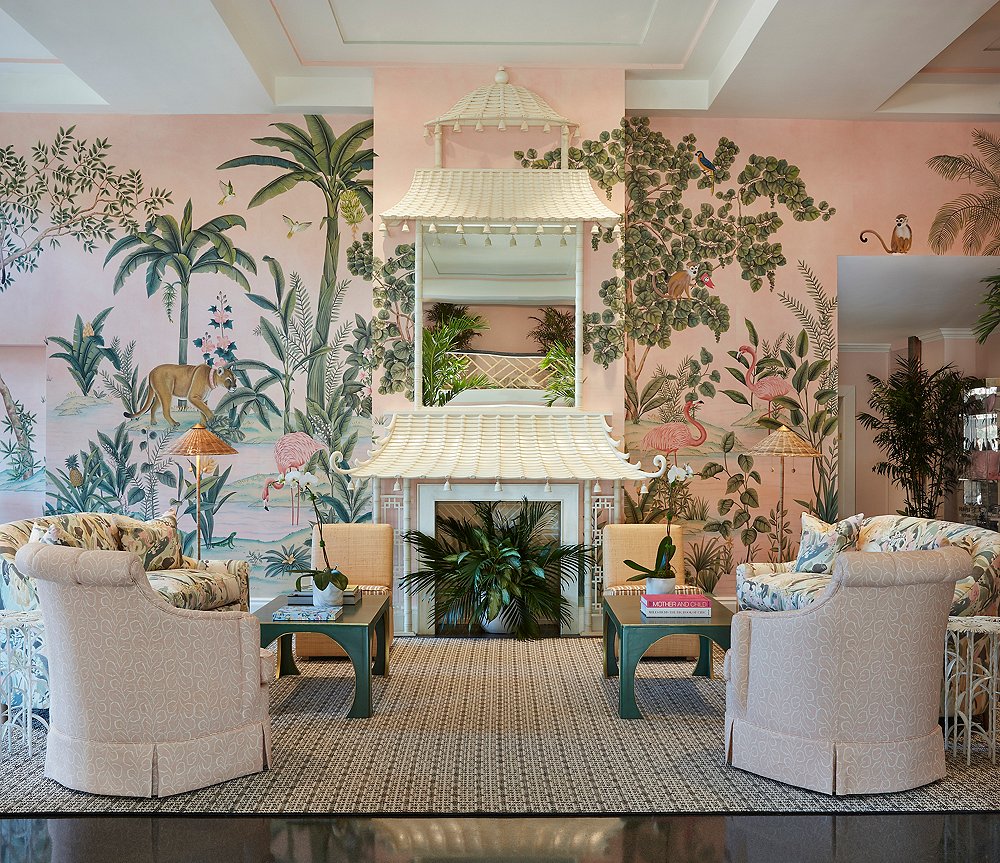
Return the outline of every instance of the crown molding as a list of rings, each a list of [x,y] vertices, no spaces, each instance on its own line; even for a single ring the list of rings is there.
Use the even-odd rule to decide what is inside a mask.
[[[891,343],[840,343],[837,350],[841,353],[889,353],[891,350]]]
[[[965,340],[975,338],[973,331],[969,328],[940,328],[917,335],[921,342],[932,343],[944,340]]]

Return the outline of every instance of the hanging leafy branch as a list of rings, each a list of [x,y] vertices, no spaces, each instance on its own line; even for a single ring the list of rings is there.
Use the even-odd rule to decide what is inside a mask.
[[[780,203],[797,221],[828,220],[836,211],[824,201],[817,203],[808,193],[797,167],[778,157],[752,154],[731,184],[739,148],[727,138],[721,138],[710,159],[700,156],[695,135],[686,135],[676,145],[650,126],[649,117],[627,117],[615,128],[568,151],[570,167],[587,169],[592,179],[610,196],[616,185],[625,184],[626,204],[622,227],[624,241],[615,253],[614,264],[624,275],[603,282],[600,294],[606,310],[587,315],[587,337],[596,361],[605,366],[624,355],[627,375],[637,387],[651,349],[670,346],[672,332],[704,325],[718,338],[729,329],[729,309],[696,280],[679,297],[668,290],[668,279],[692,266],[704,273],[735,264],[753,292],[759,290],[766,280],[773,291],[776,271],[786,263],[780,244],[771,240],[783,223],[775,208]],[[560,150],[540,154],[530,149],[513,154],[523,167],[546,169],[559,167]],[[696,210],[683,201],[691,185],[710,192],[718,204],[701,201]],[[614,234],[607,228],[595,241],[612,242]],[[751,208],[763,199],[771,208],[752,213]],[[712,170],[701,167],[701,160],[712,162]]]
[[[11,144],[0,148],[0,292],[12,285],[14,272],[29,272],[35,269],[44,250],[58,246],[63,238],[73,238],[88,252],[93,252],[99,242],[113,242],[117,230],[131,235],[140,229],[139,217],[148,221],[171,200],[169,191],[158,188],[146,189],[141,172],[130,168],[121,172],[109,163],[110,144],[107,139],[96,138],[93,143],[75,136],[75,126],[59,129],[51,143],[36,142],[28,157],[19,154]]]
[[[361,241],[356,241],[347,249],[347,264],[352,275],[363,278],[372,284],[374,315],[371,326],[372,368],[384,368],[378,391],[383,394],[404,392],[409,398],[413,398],[414,328],[414,273],[415,255],[413,243],[397,245],[393,256],[383,262],[373,254],[373,237],[371,232],[363,232]]]

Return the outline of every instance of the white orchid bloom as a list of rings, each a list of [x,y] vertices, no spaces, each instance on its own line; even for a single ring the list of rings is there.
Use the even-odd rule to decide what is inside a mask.
[[[667,481],[672,484],[683,480],[688,477],[683,468],[676,466],[672,466],[667,473]]]
[[[694,472],[690,464],[685,464],[684,467],[685,472],[688,479],[693,478]]]
[[[289,470],[284,476],[284,481],[289,482],[301,482],[302,472],[298,470]]]
[[[319,478],[313,472],[303,472],[297,482],[304,488],[310,488],[319,484]]]

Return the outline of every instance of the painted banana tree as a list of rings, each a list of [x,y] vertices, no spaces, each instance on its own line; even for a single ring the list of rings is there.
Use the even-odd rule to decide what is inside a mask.
[[[146,229],[120,239],[112,247],[105,258],[105,266],[116,256],[125,251],[114,281],[114,293],[118,293],[130,275],[142,267],[146,267],[146,291],[149,298],[162,288],[169,318],[174,300],[178,302],[179,337],[178,364],[187,364],[189,322],[189,292],[191,279],[195,274],[216,273],[231,279],[249,293],[250,286],[243,270],[256,274],[257,268],[253,258],[231,242],[225,233],[235,227],[246,228],[245,219],[235,214],[219,216],[198,227],[193,227],[192,202],[188,199],[180,223],[170,215],[159,215],[147,225]],[[177,275],[177,283],[171,282],[166,279],[168,269]]]
[[[310,183],[321,191],[325,199],[326,213],[322,221],[326,231],[326,250],[314,329],[309,354],[315,354],[327,345],[338,296],[337,267],[340,249],[340,217],[342,204],[355,212],[358,201],[366,214],[372,214],[372,178],[359,176],[373,167],[374,150],[361,147],[373,135],[373,120],[368,120],[355,124],[338,137],[322,115],[305,115],[306,130],[285,121],[273,124],[284,136],[275,135],[252,139],[254,143],[287,153],[291,158],[267,154],[252,154],[228,160],[219,166],[219,170],[250,166],[279,168],[284,172],[260,188],[251,199],[249,207],[256,207],[288,191],[303,182]],[[326,356],[319,356],[308,366],[307,399],[320,404],[325,403]]]

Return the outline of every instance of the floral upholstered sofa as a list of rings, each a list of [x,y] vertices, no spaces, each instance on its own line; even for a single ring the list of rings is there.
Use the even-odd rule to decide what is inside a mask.
[[[855,546],[849,546],[843,550],[886,552],[928,550],[950,545],[966,548],[972,556],[974,575],[960,580],[956,584],[951,615],[967,616],[994,612],[997,598],[1000,557],[1000,533],[974,526],[945,521],[895,515],[883,515],[868,518],[861,522]],[[831,580],[831,575],[795,571],[795,562],[769,563],[750,562],[737,566],[737,598],[740,610],[780,611],[804,608],[823,594]]]
[[[143,561],[150,584],[169,603],[180,608],[203,610],[249,611],[249,563],[239,560],[197,561],[176,551],[172,552],[159,540],[160,534],[153,526],[154,522],[144,522],[121,515],[97,513],[80,513],[40,517],[0,525],[0,608],[5,611],[30,611],[38,608],[38,596],[33,581],[23,576],[15,567],[15,556],[18,550],[29,542],[33,528],[57,528],[67,544],[92,550],[135,551]],[[48,709],[48,678],[47,661],[43,659],[39,668],[36,664],[34,699],[36,709]]]

